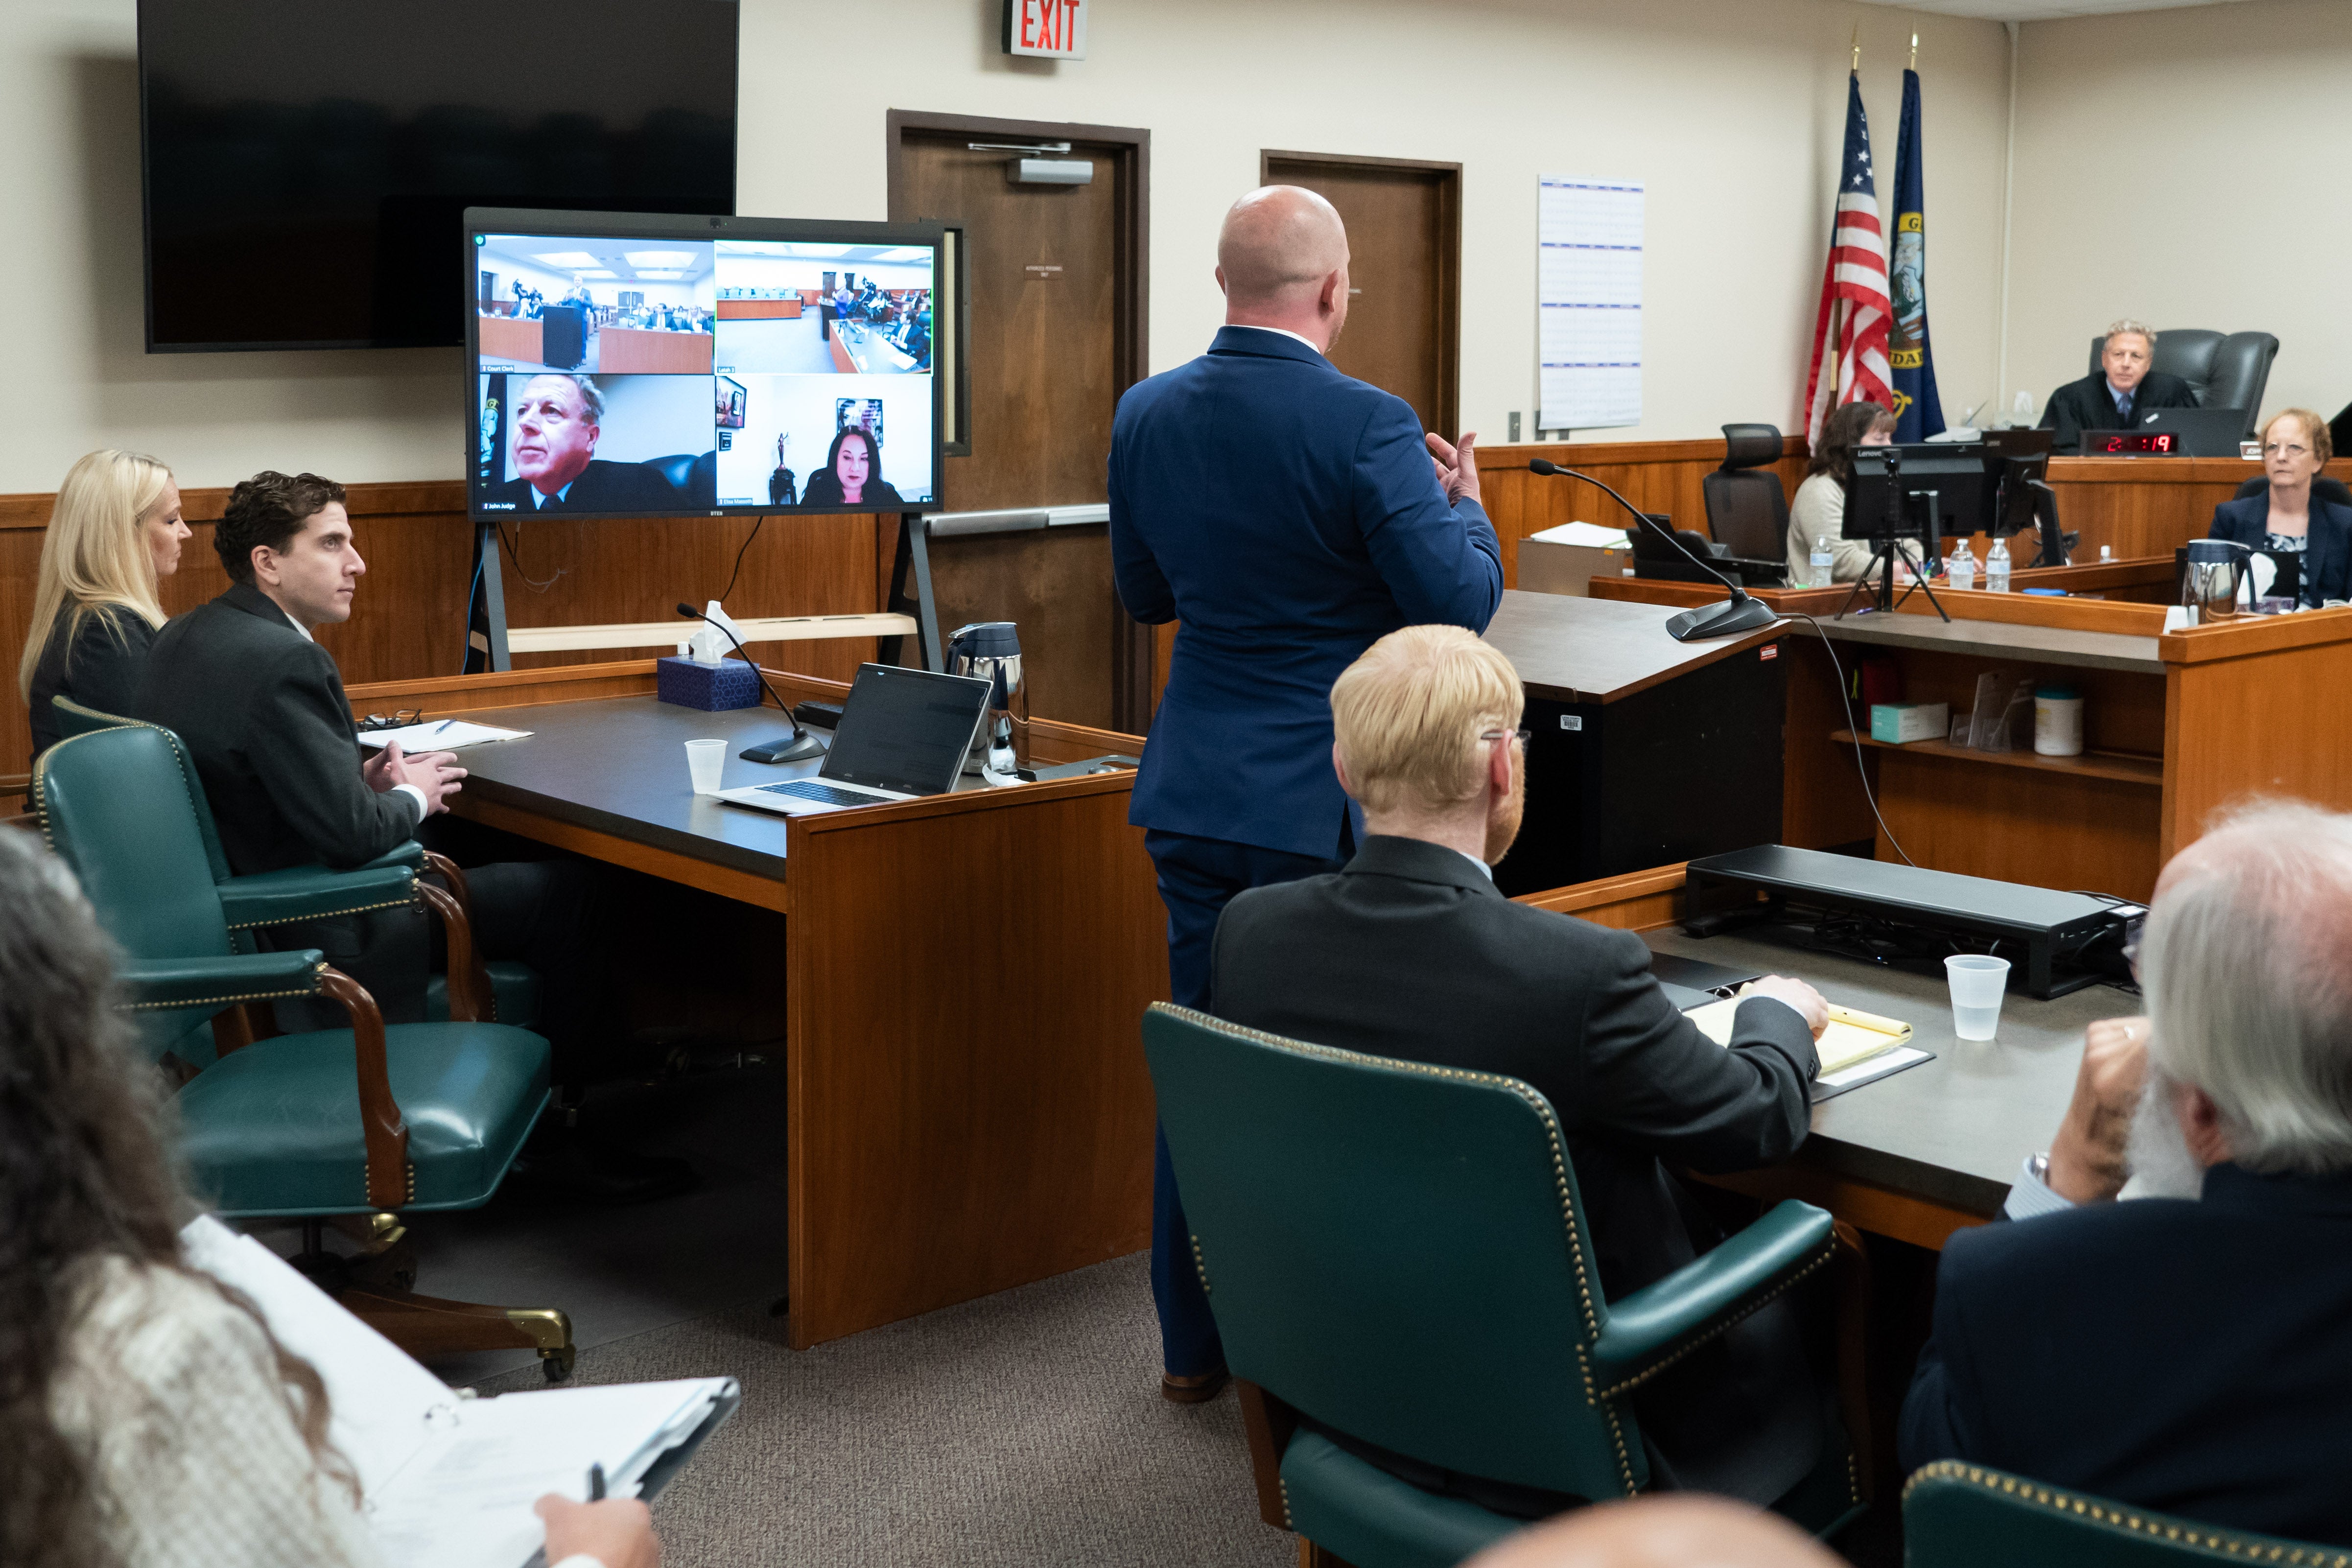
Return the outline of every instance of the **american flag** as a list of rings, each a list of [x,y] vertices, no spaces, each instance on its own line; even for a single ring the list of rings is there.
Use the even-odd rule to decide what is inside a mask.
[[[1883,228],[1875,196],[1869,134],[1857,77],[1850,75],[1844,152],[1831,245],[1826,262],[1806,397],[1809,443],[1817,444],[1823,423],[1835,406],[1868,400],[1892,408],[1888,344],[1891,307]]]

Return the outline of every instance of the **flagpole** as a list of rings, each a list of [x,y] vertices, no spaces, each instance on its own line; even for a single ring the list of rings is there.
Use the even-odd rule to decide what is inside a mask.
[[[1853,29],[1852,44],[1852,60],[1850,70],[1852,74],[1858,74],[1861,53],[1859,39],[1859,26],[1857,21]]]
[[[1916,61],[1918,50],[1918,35],[1915,32],[1911,37],[1908,68],[1916,72]]]

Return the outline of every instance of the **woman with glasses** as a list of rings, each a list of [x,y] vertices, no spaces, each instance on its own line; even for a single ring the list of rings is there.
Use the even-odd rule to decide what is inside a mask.
[[[104,449],[86,455],[71,468],[58,494],[39,559],[28,634],[18,669],[20,692],[27,703],[35,755],[61,738],[51,700],[58,695],[107,714],[127,714],[157,629],[166,620],[159,601],[159,582],[177,570],[183,543],[192,533],[182,517],[179,489],[170,470],[152,457]]]
[[[2317,413],[2294,407],[2274,414],[2262,431],[2262,448],[2268,491],[2218,506],[2208,537],[2234,541],[2274,556],[2300,557],[2298,602],[2308,607],[2352,599],[2352,508],[2326,500],[2314,493],[2314,482],[2333,455],[2329,428]]]

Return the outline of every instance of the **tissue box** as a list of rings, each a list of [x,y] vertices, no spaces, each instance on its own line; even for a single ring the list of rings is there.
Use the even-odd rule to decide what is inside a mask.
[[[760,706],[763,690],[758,674],[750,664],[739,660],[723,660],[714,665],[673,655],[657,659],[656,695],[660,701],[710,712]]]
[[[1889,744],[1903,744],[1924,739],[1946,739],[1949,727],[1948,703],[1906,703],[1874,705],[1871,709],[1871,739]]]

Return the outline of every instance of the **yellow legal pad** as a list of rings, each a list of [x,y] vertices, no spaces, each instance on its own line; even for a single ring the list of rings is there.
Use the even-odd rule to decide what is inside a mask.
[[[1816,1043],[1823,1078],[1908,1042],[1913,1032],[1911,1025],[1871,1013],[1832,1005],[1828,1008],[1828,1026]],[[1710,1039],[1727,1047],[1731,1040],[1734,1017],[1742,998],[1735,997],[1689,1009],[1685,1015]]]

